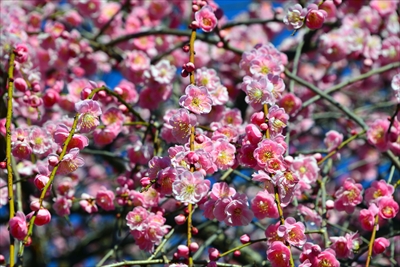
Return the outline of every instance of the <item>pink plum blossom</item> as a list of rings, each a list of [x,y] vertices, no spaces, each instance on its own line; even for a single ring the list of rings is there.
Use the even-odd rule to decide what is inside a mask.
[[[362,185],[357,183],[352,179],[351,178],[347,178],[344,182],[342,188],[341,186],[337,192],[336,190],[335,197],[336,197],[335,204],[335,208],[339,211],[345,211],[348,213],[353,213],[355,209],[355,205],[356,206],[362,202]]]
[[[278,231],[286,233],[284,235],[286,241],[291,245],[301,247],[306,243],[307,239],[306,235],[305,234],[305,227],[303,223],[301,222],[296,222],[296,220],[292,217],[287,217],[283,225],[279,226]]]
[[[57,174],[67,174],[73,172],[84,165],[84,159],[78,156],[79,152],[79,148],[73,148],[68,152],[58,164]]]
[[[335,252],[332,250],[328,249],[318,254],[314,262],[315,266],[320,267],[328,266],[333,267],[340,267],[340,263],[336,258]]]
[[[194,85],[191,84],[186,87],[185,91],[185,95],[182,96],[179,101],[179,104],[183,107],[196,114],[210,113],[212,106],[212,100],[210,95],[206,87],[202,86],[198,87]]]
[[[209,184],[204,179],[204,175],[200,172],[196,171],[196,172],[185,171],[179,175],[177,180],[173,182],[172,186],[174,197],[178,200],[186,203],[190,203],[195,204],[201,200],[208,193],[209,189]]]
[[[90,214],[92,213],[96,213],[98,210],[98,209],[95,202],[95,198],[92,196],[86,193],[82,193],[81,198],[81,199],[79,202],[80,205],[83,210]]]
[[[83,133],[88,133],[93,131],[100,123],[98,118],[102,113],[100,105],[97,101],[89,100],[84,100],[75,104],[75,108],[78,113],[80,113],[78,124],[78,129]]]
[[[248,225],[252,220],[254,215],[252,211],[249,209],[246,196],[238,193],[237,193],[232,197],[232,201],[227,205],[226,206],[224,212],[225,210],[226,217],[224,220],[225,223],[230,226],[239,226]]]
[[[115,209],[114,204],[113,202],[115,197],[113,191],[109,190],[108,191],[105,187],[101,187],[99,191],[97,192],[96,197],[96,203],[103,209],[107,211],[113,210]]]
[[[337,257],[342,259],[351,258],[353,257],[353,249],[354,245],[359,243],[359,238],[357,233],[353,233],[353,234],[346,233],[346,235],[345,236],[335,237],[331,237],[330,239],[332,243],[333,244],[329,247],[335,251]]]
[[[279,216],[277,205],[275,202],[275,199],[273,195],[266,191],[260,191],[251,202],[252,209],[254,213],[254,215],[257,219],[272,218],[278,218]]]
[[[290,266],[290,261],[291,253],[288,247],[283,243],[279,241],[276,241],[271,244],[267,251],[267,258],[271,264],[272,267],[286,267]]]
[[[342,143],[343,139],[343,135],[333,130],[328,131],[325,136],[324,142],[327,147],[329,152],[333,151],[334,150]]]
[[[197,122],[197,118],[194,114],[190,114],[187,109],[180,109],[170,118],[169,123],[172,128],[172,134],[179,144],[180,143],[185,143],[190,135],[191,129],[191,127],[195,126]]]
[[[368,204],[373,203],[377,203],[379,200],[379,198],[387,196],[390,197],[394,193],[394,189],[393,185],[389,184],[387,184],[385,180],[379,180],[381,181],[376,181],[372,182],[371,186],[365,190],[365,202]]]
[[[307,9],[303,8],[300,4],[295,4],[294,6],[290,6],[288,12],[284,18],[283,21],[287,26],[290,29],[298,29],[302,27],[304,23],[304,19],[305,19],[307,13]]]
[[[211,6],[207,5],[202,7],[199,11],[195,12],[195,19],[201,29],[206,32],[210,32],[217,26],[217,22],[218,22],[216,17]]]
[[[379,210],[377,206],[373,203],[372,202],[368,208],[369,209],[364,209],[360,211],[359,218],[360,223],[362,228],[367,231],[372,231],[374,227],[375,221],[375,216],[378,214]],[[379,224],[378,227],[379,229]]]
[[[212,153],[211,154],[215,160],[215,163],[219,169],[224,170],[226,170],[234,165],[235,161],[235,153],[236,151],[235,146],[223,139],[220,139],[214,143],[214,149]]]
[[[72,206],[72,200],[62,196],[58,196],[55,200],[54,205],[53,203],[53,208],[59,217],[60,216],[68,216],[70,213],[70,209]]]
[[[278,170],[283,170],[285,169],[283,161],[283,154],[285,150],[282,146],[268,139],[266,139],[259,143],[257,149],[254,150],[254,157],[257,161],[258,165],[263,168],[266,168],[268,172],[272,172],[274,173]]]
[[[384,219],[390,219],[395,217],[399,211],[399,204],[394,200],[392,196],[386,196],[379,198],[378,203],[379,212],[379,216]]]

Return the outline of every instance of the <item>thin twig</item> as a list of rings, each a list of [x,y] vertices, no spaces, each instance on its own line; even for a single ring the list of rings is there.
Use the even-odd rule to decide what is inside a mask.
[[[8,94],[6,122],[6,154],[7,176],[8,191],[9,213],[9,218],[10,220],[14,217],[15,213],[14,201],[13,182],[12,154],[11,153],[11,128],[13,108],[14,72],[14,62],[16,56],[12,47],[11,49],[8,70]],[[10,266],[14,266],[15,256],[15,248],[14,239],[10,232],[10,244],[9,248],[10,258]]]
[[[325,93],[328,94],[340,90],[345,87],[356,82],[366,79],[373,75],[382,73],[392,69],[400,67],[400,62],[395,62],[397,63],[392,63],[379,68],[378,69],[374,69],[364,74],[358,76],[352,79],[345,81],[334,86],[326,90]],[[304,108],[320,99],[321,97],[322,96],[318,95],[311,98],[305,102],[303,103],[302,108]]]
[[[362,127],[362,129],[367,130],[367,126],[363,120],[346,107],[342,105],[338,102],[336,101],[330,96],[325,92],[322,91],[312,84],[295,75],[291,74],[286,68],[285,71],[285,75],[289,78],[294,80],[298,83],[306,87],[336,107],[344,113],[352,120]]]

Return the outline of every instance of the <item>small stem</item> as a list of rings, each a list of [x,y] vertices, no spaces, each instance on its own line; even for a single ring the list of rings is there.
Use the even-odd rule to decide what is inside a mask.
[[[175,230],[173,229],[171,229],[171,230],[164,238],[162,242],[157,248],[154,252],[148,259],[149,260],[155,259],[153,258],[156,257],[159,252],[160,252],[167,242],[172,236]]]
[[[42,190],[39,200],[39,206],[41,207],[43,206],[43,202],[48,190],[53,182],[55,176],[60,164],[67,153],[67,148],[73,137],[77,127],[79,115],[79,113],[77,113],[74,118],[69,134],[63,145],[63,148],[59,156],[59,160],[58,162],[54,167],[52,171],[49,176],[49,180],[46,184],[44,188]],[[24,239],[23,244],[27,244],[28,238],[32,235],[33,227],[36,218],[37,212],[38,211],[36,211],[29,221],[29,227],[27,235]],[[98,88],[94,89],[88,98],[91,99],[94,95],[96,91],[99,91],[105,87],[100,87],[102,88]],[[21,246],[18,255],[19,258],[22,259],[23,252],[24,250],[24,246]]]
[[[374,226],[371,237],[369,244],[368,254],[366,263],[366,267],[369,267],[372,256],[373,245],[375,240],[376,233],[379,220],[379,214],[375,215],[375,221]]]
[[[188,206],[187,228],[187,247],[190,248],[191,241],[192,235],[192,219],[193,207],[192,203],[189,203]],[[195,54],[194,43],[196,39],[196,31],[197,30],[193,29],[190,36],[189,51],[189,61],[194,64],[195,58]],[[190,151],[194,151],[195,149],[194,145],[195,139],[195,126],[190,127]],[[195,74],[193,70],[191,73],[190,71],[190,84],[195,84]],[[189,254],[188,262],[188,266],[191,267],[193,266],[193,256],[191,252]],[[192,164],[189,171],[194,172],[195,168]]]
[[[88,99],[92,99],[95,94],[101,91],[106,91],[107,93],[108,94],[113,96],[117,98],[119,102],[120,102],[124,105],[125,105],[132,115],[134,115],[139,121],[143,123],[142,125],[148,126],[148,123],[142,118],[140,114],[133,109],[120,95],[104,86],[102,86],[102,87],[94,89],[93,90],[88,97]]]
[[[382,73],[395,68],[400,67],[400,63],[396,62],[398,63],[392,63],[376,69],[374,69],[364,74],[358,76],[354,78],[347,81],[345,81],[326,90],[326,94],[329,94],[339,90],[351,84],[365,79],[368,78],[373,75]],[[313,97],[307,101],[303,103],[302,108],[304,108],[320,99],[322,97],[319,95]]]
[[[364,130],[359,133],[352,136],[343,142],[335,149],[329,153],[323,158],[319,161],[318,160],[318,165],[322,164],[324,162],[345,146],[352,141],[362,135],[367,131],[365,130]]]
[[[13,94],[14,72],[14,68],[15,54],[13,50],[15,49],[11,48],[8,70],[8,89],[7,104],[6,127],[6,154],[7,176],[8,191],[9,213],[9,221],[14,217],[15,213],[14,201],[13,182],[12,154],[11,151],[11,128],[13,108]],[[14,239],[10,234],[10,244],[9,248],[10,258],[10,266],[14,266],[15,258],[15,248]]]
[[[267,241],[267,238],[263,238],[263,239],[252,240],[244,244],[242,244],[225,252],[220,254],[219,257],[220,258],[221,258],[237,250],[239,250],[243,248],[259,242]]]
[[[292,79],[298,83],[306,87],[324,99],[347,115],[348,118],[352,120],[359,125],[362,129],[367,130],[368,128],[365,122],[358,116],[348,108],[342,105],[338,102],[326,92],[319,89],[314,85],[293,74],[286,69],[285,68],[284,74],[290,79]]]
[[[265,118],[265,123],[268,123],[268,119],[267,117],[269,112],[268,108],[268,104],[264,104],[263,107],[264,114]],[[269,129],[267,129],[265,135],[265,136],[268,140],[270,138],[270,134]]]

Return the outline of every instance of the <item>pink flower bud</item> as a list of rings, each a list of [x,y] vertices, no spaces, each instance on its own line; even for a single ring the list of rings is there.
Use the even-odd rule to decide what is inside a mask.
[[[196,21],[192,21],[190,25],[189,26],[190,29],[198,29],[199,27],[199,23]]]
[[[33,107],[38,107],[42,105],[43,101],[43,100],[36,95],[32,95],[29,99],[29,104]]]
[[[41,190],[45,187],[49,180],[49,177],[42,175],[38,174],[34,179],[34,183],[36,187],[40,190]]]
[[[125,105],[122,104],[118,106],[118,109],[122,111],[124,113],[125,113],[129,110],[128,109]]]
[[[184,45],[182,48],[182,50],[186,53],[188,53],[190,50],[190,46],[188,45]]]
[[[373,246],[373,253],[376,254],[380,254],[384,252],[386,248],[390,245],[390,241],[387,239],[382,237],[375,239]]]
[[[143,187],[145,187],[149,185],[150,183],[150,178],[148,177],[144,177],[140,179],[140,182]]]
[[[245,234],[240,237],[240,242],[243,244],[247,243],[251,240],[250,239],[249,235]]]
[[[24,244],[25,247],[29,247],[32,243],[32,239],[30,235],[27,240]]]
[[[224,43],[220,41],[220,42],[217,43],[217,47],[219,48],[223,48],[224,47]]]
[[[7,164],[6,161],[2,161],[1,163],[0,161],[0,169],[6,169],[7,168]]]
[[[50,222],[51,220],[51,215],[49,211],[46,209],[42,208],[37,211],[37,213],[36,218],[34,223],[36,224],[34,225],[40,226],[44,225]]]
[[[189,246],[191,252],[194,253],[199,249],[199,247],[198,243],[194,242],[190,244],[190,248]]]
[[[323,158],[321,153],[316,153],[312,156],[318,161],[321,160]]]
[[[58,91],[52,89],[48,89],[44,94],[42,99],[45,107],[51,107],[59,101],[60,97],[59,92],[56,92]]]
[[[182,214],[178,214],[180,215],[177,215],[174,219],[177,224],[180,225],[184,224],[186,220],[186,217]]]
[[[190,164],[194,164],[198,162],[199,160],[199,156],[193,151],[189,152],[187,155],[187,159],[189,163]]]
[[[220,254],[218,250],[215,248],[210,248],[208,249],[209,257],[210,261],[214,261],[218,260]]]
[[[56,156],[50,156],[49,155],[48,160],[49,165],[54,167],[55,166],[56,166],[59,161],[58,157]]]
[[[196,12],[201,8],[197,5],[192,5],[192,11],[194,12]]]
[[[9,221],[9,227],[11,235],[15,238],[19,240],[23,240],[27,234],[28,230],[25,216],[22,212],[18,211],[14,217]]]
[[[21,92],[25,92],[28,88],[28,86],[26,82],[23,78],[17,78],[15,79],[14,80],[14,85],[15,89],[16,89]]]
[[[188,76],[190,74],[184,69],[182,69],[181,74],[182,77],[184,78]]]
[[[179,245],[177,249],[177,252],[179,257],[188,258],[189,254],[189,248],[185,245]]]
[[[88,88],[84,88],[81,92],[81,99],[83,100],[87,99],[92,91],[92,89]]]
[[[5,264],[5,258],[1,253],[0,256],[0,264]]]
[[[192,227],[191,231],[192,233],[192,235],[197,235],[199,231],[196,227]]]
[[[196,135],[195,137],[195,141],[200,144],[204,142],[205,141],[205,137],[202,135]]]
[[[189,62],[185,64],[184,63],[183,67],[188,73],[189,71],[189,73],[194,71],[195,70],[195,66],[194,63],[190,62]]]
[[[313,9],[315,10],[310,10],[307,14],[305,21],[306,26],[311,29],[314,30],[321,28],[324,22],[327,15],[326,11],[321,9],[317,10]]]
[[[241,254],[240,250],[236,250],[236,252],[235,250],[233,254],[234,256],[235,257],[239,257]]]
[[[41,90],[41,88],[39,82],[34,82],[30,85],[32,86],[32,91],[35,92],[40,92]]]
[[[27,61],[28,57],[28,47],[24,44],[19,44],[15,47],[14,52],[16,56],[15,60],[20,63],[23,63]]]
[[[32,211],[36,211],[40,209],[40,204],[38,200],[35,200],[30,203],[30,207]]]
[[[334,201],[332,200],[327,200],[325,206],[326,204],[326,208],[329,209],[333,209],[334,207]]]
[[[123,94],[123,90],[119,87],[115,87],[114,90],[115,93],[119,95],[122,95]]]
[[[100,91],[97,93],[98,97],[103,99],[107,97],[107,93],[104,91]]]

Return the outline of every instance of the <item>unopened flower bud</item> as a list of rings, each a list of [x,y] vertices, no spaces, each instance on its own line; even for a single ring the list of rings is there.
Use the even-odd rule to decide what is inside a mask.
[[[140,179],[140,182],[143,187],[145,187],[149,185],[150,185],[151,182],[149,177],[144,177]]]
[[[199,23],[196,21],[192,21],[192,22],[189,26],[190,29],[198,29],[199,27]]]
[[[191,252],[194,253],[199,249],[199,247],[198,243],[194,242],[193,241],[190,245],[190,247],[189,247]]]
[[[180,215],[177,215],[174,219],[176,223],[176,224],[181,225],[185,223],[186,219],[186,217],[182,214],[178,214]]]
[[[334,201],[332,200],[327,200],[325,206],[326,204],[326,208],[329,209],[333,209],[334,207]]]
[[[33,93],[34,92],[40,92],[41,90],[41,88],[39,82],[33,82],[31,85]]]
[[[81,99],[83,100],[87,99],[92,91],[92,89],[88,88],[84,88],[81,92]]]
[[[41,226],[47,224],[51,221],[51,215],[49,211],[46,209],[42,208],[37,211],[37,213],[36,218],[34,223],[36,224],[34,225]]]
[[[188,53],[190,50],[190,46],[188,45],[184,45],[182,48],[182,50],[186,53]]]
[[[179,257],[188,258],[189,254],[189,248],[185,245],[179,245],[177,249],[177,253]]]
[[[250,239],[249,235],[245,234],[240,237],[240,242],[243,244],[247,243],[251,240]]]
[[[2,161],[1,163],[0,161],[0,169],[6,169],[7,168],[7,164],[6,161]]]
[[[209,257],[210,261],[214,261],[218,260],[220,254],[218,250],[215,248],[210,248],[208,249]]]
[[[30,208],[32,211],[36,211],[40,209],[40,204],[38,200],[35,200],[30,203]]]
[[[17,78],[15,79],[14,80],[14,85],[15,89],[16,89],[21,92],[25,92],[28,88],[28,86],[26,82],[23,78]]]
[[[199,231],[196,227],[192,227],[191,231],[192,233],[192,235],[197,235]]]
[[[184,78],[188,76],[190,74],[184,69],[182,69],[181,74],[182,77]]]
[[[195,66],[194,63],[190,62],[187,63],[183,65],[185,66],[183,66],[186,71],[189,72],[189,73],[194,71],[195,70]]]
[[[58,157],[54,156],[49,156],[48,161],[49,165],[54,167],[55,166],[56,166],[59,161]]]

